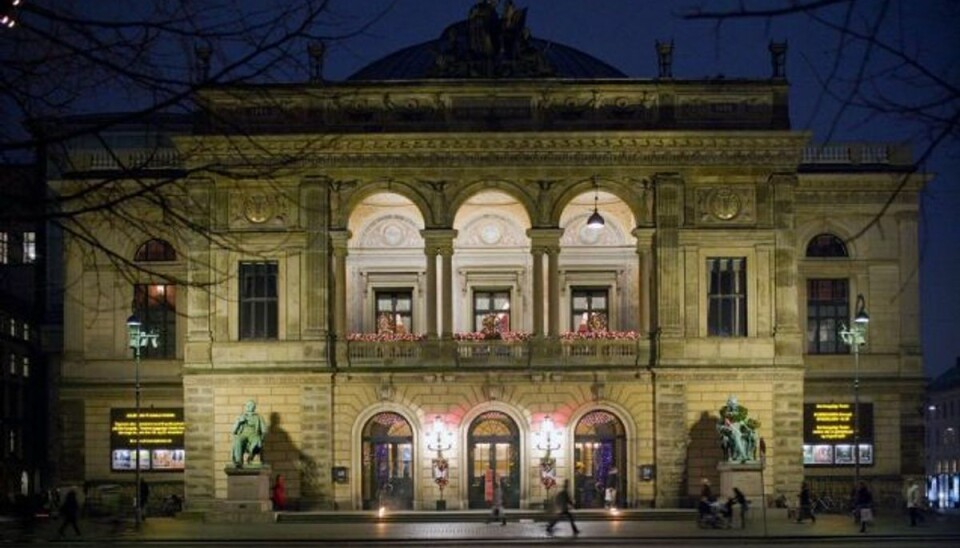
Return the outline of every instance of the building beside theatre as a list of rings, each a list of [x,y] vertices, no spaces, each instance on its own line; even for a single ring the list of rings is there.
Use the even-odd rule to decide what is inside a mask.
[[[820,146],[790,125],[784,47],[772,43],[770,79],[685,80],[672,76],[670,44],[658,44],[658,77],[635,79],[580,51],[531,36],[520,19],[476,8],[437,39],[390,54],[342,82],[323,82],[317,47],[311,83],[202,88],[196,117],[118,123],[103,142],[78,140],[49,154],[51,184],[73,215],[65,234],[64,342],[59,403],[62,481],[132,482],[134,445],[129,434],[136,372],[124,322],[134,312],[159,339],[142,351],[143,410],[156,412],[140,446],[147,481],[183,488],[189,509],[208,510],[225,497],[233,421],[250,398],[270,424],[263,453],[299,508],[437,508],[486,508],[494,481],[504,481],[506,507],[527,508],[543,504],[551,478],[571,480],[580,507],[602,507],[609,492],[622,507],[692,505],[704,477],[718,482],[718,411],[732,394],[757,419],[766,450],[765,492],[793,497],[804,477],[822,491],[849,493],[853,474],[851,408],[859,378],[860,474],[880,493],[899,493],[905,477],[923,474],[922,375],[917,264],[918,177],[909,177],[910,151],[900,146],[848,144]],[[858,367],[838,331],[853,318],[857,295],[863,295],[871,320]],[[491,33],[483,21],[501,22],[504,32]]]

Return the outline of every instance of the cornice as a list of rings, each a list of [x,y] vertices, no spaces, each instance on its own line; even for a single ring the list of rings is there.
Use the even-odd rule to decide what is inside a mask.
[[[242,166],[259,161],[304,167],[465,166],[541,164],[552,165],[632,165],[655,166],[710,165],[749,165],[781,166],[794,170],[809,136],[804,133],[778,131],[774,132],[715,133],[683,132],[630,134],[605,132],[556,135],[548,133],[514,133],[438,135],[424,134],[320,137],[294,136],[269,136],[240,139],[218,136],[178,137],[177,144],[190,164],[199,165],[209,162]]]

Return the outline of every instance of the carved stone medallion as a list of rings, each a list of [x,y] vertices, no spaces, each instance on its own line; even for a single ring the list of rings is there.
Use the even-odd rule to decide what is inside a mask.
[[[249,195],[244,199],[243,206],[243,213],[245,218],[250,222],[256,224],[262,224],[274,215],[274,206],[265,194],[257,192]]]
[[[720,220],[730,220],[736,217],[741,211],[743,204],[739,196],[729,189],[716,189],[709,198],[709,209],[711,214],[716,218]]]

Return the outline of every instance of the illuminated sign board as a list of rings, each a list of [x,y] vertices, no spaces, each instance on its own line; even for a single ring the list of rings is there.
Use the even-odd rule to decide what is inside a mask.
[[[184,444],[184,433],[185,427],[182,408],[157,408],[141,409],[138,421],[136,410],[127,408],[111,409],[111,469],[115,471],[135,470],[136,466],[136,452],[138,437],[137,427],[139,423],[140,467],[143,470],[164,471],[183,471],[185,455]]]
[[[858,417],[854,418],[854,403],[811,403],[804,405],[804,432],[803,461],[805,466],[847,466],[856,464],[854,449],[855,426],[859,424],[859,465],[874,465],[873,426],[873,403],[860,403]]]
[[[816,444],[821,443],[827,444],[852,443],[854,439],[854,405],[850,403],[813,403],[804,405],[804,443]],[[860,403],[858,420],[859,426],[859,442],[873,442],[873,403]]]

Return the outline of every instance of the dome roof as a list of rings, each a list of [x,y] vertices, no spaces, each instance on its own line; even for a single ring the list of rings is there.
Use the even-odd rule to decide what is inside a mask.
[[[614,67],[584,52],[562,44],[532,37],[525,27],[521,31],[509,36],[506,31],[483,35],[486,29],[480,28],[481,38],[487,39],[499,53],[478,53],[477,28],[469,19],[449,26],[439,38],[399,50],[369,64],[348,77],[347,81],[372,81],[456,78],[555,78],[590,79],[626,78],[625,74]]]

